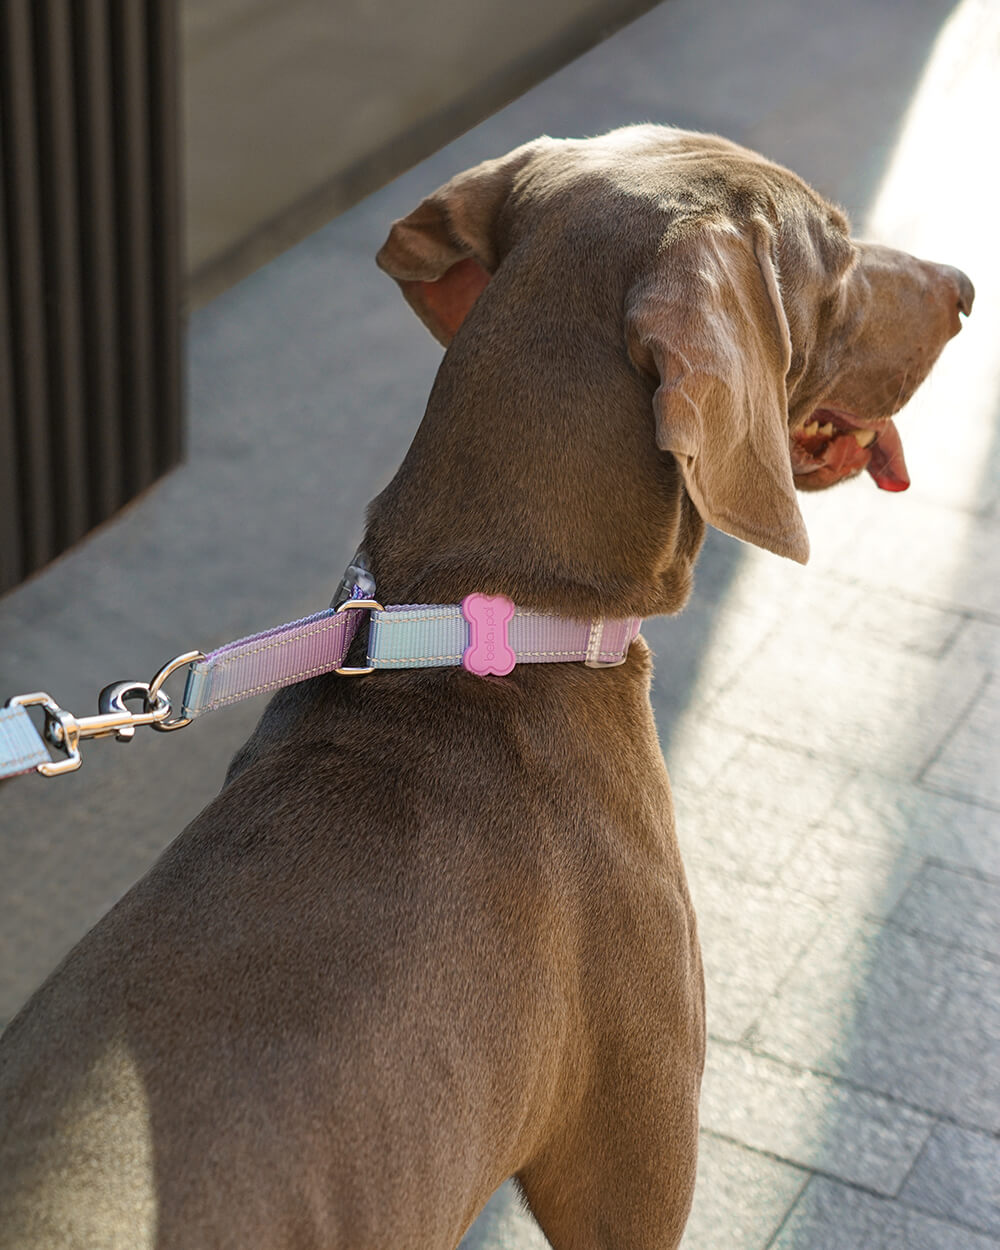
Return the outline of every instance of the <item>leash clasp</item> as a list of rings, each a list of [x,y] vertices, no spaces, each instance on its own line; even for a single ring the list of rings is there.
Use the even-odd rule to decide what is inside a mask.
[[[69,711],[60,707],[47,693],[41,692],[17,696],[8,700],[8,706],[41,706],[45,714],[44,738],[49,744],[66,752],[66,759],[38,764],[37,771],[45,776],[57,776],[74,771],[82,765],[80,742],[86,739],[114,736],[120,741],[130,741],[138,725],[154,724],[169,717],[171,707],[166,695],[159,694],[148,711],[132,712],[125,704],[125,699],[147,695],[148,687],[145,683],[119,682],[105,688],[99,698],[99,715],[77,718]]]
[[[137,681],[119,681],[106,686],[98,695],[98,715],[79,718],[57,704],[47,693],[41,692],[15,696],[7,700],[6,706],[40,706],[45,714],[44,738],[47,743],[65,752],[67,758],[38,764],[37,771],[45,776],[59,776],[76,770],[83,764],[79,746],[83,740],[113,737],[122,742],[131,741],[137,727],[149,726],[161,731],[170,731],[190,723],[190,718],[171,718],[172,704],[161,686],[177,669],[206,658],[200,651],[192,651],[176,657],[163,666],[149,683]],[[130,709],[128,702],[142,699],[141,710]]]

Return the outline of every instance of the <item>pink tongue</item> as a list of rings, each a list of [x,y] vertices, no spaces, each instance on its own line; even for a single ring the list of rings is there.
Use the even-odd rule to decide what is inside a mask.
[[[893,421],[889,420],[885,425],[880,427],[877,441],[872,445],[871,456],[867,469],[880,489],[891,491],[903,491],[909,487],[910,481],[905,462],[901,440]]]

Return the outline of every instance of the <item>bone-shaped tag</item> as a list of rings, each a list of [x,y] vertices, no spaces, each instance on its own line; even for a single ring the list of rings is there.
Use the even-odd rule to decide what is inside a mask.
[[[516,665],[516,654],[509,645],[507,627],[515,612],[515,604],[504,595],[488,596],[474,592],[464,598],[461,604],[462,615],[469,625],[470,641],[462,656],[463,668],[477,675],[508,675]]]

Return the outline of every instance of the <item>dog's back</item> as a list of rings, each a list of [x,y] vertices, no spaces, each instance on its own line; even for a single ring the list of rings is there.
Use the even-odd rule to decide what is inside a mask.
[[[698,990],[697,950],[685,939],[688,903],[671,836],[669,797],[648,711],[648,662],[640,647],[594,698],[592,674],[551,666],[469,690],[457,673],[404,675],[388,689],[321,678],[280,699],[222,793],[54,974],[5,1034],[0,1093],[8,1118],[0,1166],[0,1245],[21,1250],[76,1246],[452,1246],[496,1185],[534,1160],[556,1125],[576,1132],[590,1073],[604,1062],[610,1006],[622,1031],[647,1028],[623,970],[630,960],[607,959],[607,941],[647,945],[657,927],[678,996]],[[600,743],[609,726],[631,722],[637,727],[602,763]],[[622,790],[635,794],[635,807],[622,813]],[[682,923],[663,926],[665,905]],[[660,802],[648,791],[659,772]]]

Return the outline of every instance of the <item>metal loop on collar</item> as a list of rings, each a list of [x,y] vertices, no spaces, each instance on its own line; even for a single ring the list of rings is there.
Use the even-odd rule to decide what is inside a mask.
[[[338,605],[335,609],[337,615],[349,610],[359,610],[384,611],[383,605],[374,599],[348,599]],[[355,676],[368,675],[374,671],[374,667],[340,667],[333,670],[337,675],[346,676]]]
[[[159,698],[162,685],[173,673],[185,666],[206,660],[206,656],[198,650],[181,654],[171,660],[158,671],[149,683],[147,705]],[[172,720],[166,720],[155,722],[152,727],[161,732],[169,732],[183,727],[191,723],[191,717],[178,717]]]

